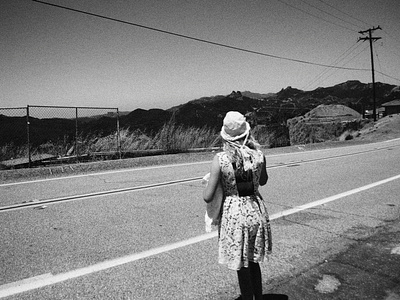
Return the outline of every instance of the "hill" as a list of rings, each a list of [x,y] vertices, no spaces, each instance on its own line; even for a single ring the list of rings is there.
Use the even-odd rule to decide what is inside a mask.
[[[166,118],[171,117],[178,123],[187,126],[193,126],[198,127],[207,126],[218,129],[222,123],[222,119],[226,112],[230,110],[236,110],[249,116],[254,125],[266,125],[285,124],[288,119],[303,115],[319,105],[338,104],[344,105],[353,109],[363,115],[365,110],[372,109],[373,105],[372,100],[372,88],[371,84],[365,84],[355,80],[351,80],[331,87],[322,88],[318,88],[312,91],[303,91],[289,86],[276,93],[262,94],[257,93],[234,91],[228,95],[220,95],[208,97],[204,97],[190,101],[184,104],[167,109],[163,117],[158,123],[155,119],[151,125],[154,127],[161,127],[160,123],[164,122]],[[378,82],[376,85],[376,103],[377,107],[384,103],[395,99],[400,98],[400,91],[397,86]],[[141,110],[141,119],[152,119],[152,111]]]

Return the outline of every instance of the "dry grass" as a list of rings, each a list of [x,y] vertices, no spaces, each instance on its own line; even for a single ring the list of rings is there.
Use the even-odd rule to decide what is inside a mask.
[[[184,127],[173,122],[169,122],[153,136],[148,135],[138,130],[131,130],[128,128],[120,130],[120,142],[122,151],[127,152],[141,150],[151,150],[158,149],[173,152],[184,152],[189,149],[219,147],[222,143],[218,132],[212,129],[204,128]],[[348,131],[339,138],[339,140],[347,140],[351,139],[365,141],[372,140],[376,141],[384,139],[396,138],[400,137],[400,114],[384,117],[376,122],[371,122],[358,131]],[[117,133],[102,137],[97,135],[79,136],[76,144],[78,147],[78,155],[89,154],[99,152],[114,152],[118,151]],[[48,154],[62,157],[76,154],[75,143],[63,138],[57,141],[50,141],[31,150],[31,155],[39,156],[43,154]],[[275,131],[270,128],[264,127],[260,127],[253,130],[253,134],[260,144],[264,145],[268,148],[272,148],[284,146],[288,146],[288,142],[284,135],[277,135]],[[17,146],[11,143],[0,147],[0,161],[28,157],[28,150],[26,145],[21,146]]]
[[[214,147],[220,144],[219,134],[214,130],[207,128],[199,128],[179,126],[172,122],[168,122],[153,136],[148,135],[138,130],[131,130],[128,128],[120,130],[120,143],[122,152],[130,152],[140,150],[147,150],[184,151],[189,149]],[[49,154],[61,157],[96,153],[101,152],[105,153],[118,151],[118,139],[116,131],[115,133],[105,136],[94,135],[78,136],[76,143],[65,138],[60,139],[56,141],[49,141],[42,145],[31,149],[31,155],[36,154]],[[12,144],[8,144],[0,147],[0,161],[19,158],[28,157],[28,150],[26,145],[20,146],[16,146]]]

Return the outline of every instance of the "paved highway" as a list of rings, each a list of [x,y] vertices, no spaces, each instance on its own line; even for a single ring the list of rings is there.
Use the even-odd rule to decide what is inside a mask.
[[[209,169],[210,161],[195,163],[120,170],[30,181],[0,184],[0,248],[0,299],[235,299],[239,294],[235,273],[217,264],[217,240],[215,232],[207,235],[204,230],[204,203],[201,196],[202,192],[201,178]],[[268,205],[271,218],[274,242],[273,255],[262,266],[265,291],[282,281],[306,270],[348,247],[358,239],[370,234],[385,221],[399,217],[400,203],[400,140],[323,150],[269,155],[265,150],[270,180],[260,191]]]

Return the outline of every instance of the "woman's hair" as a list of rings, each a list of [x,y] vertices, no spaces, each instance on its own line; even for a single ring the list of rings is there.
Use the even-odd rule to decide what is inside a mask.
[[[223,149],[227,154],[230,158],[233,163],[236,163],[236,165],[243,165],[243,160],[242,153],[240,149],[245,138],[242,139],[234,142],[230,142],[225,140],[223,140]],[[246,146],[251,150],[255,151],[259,149],[260,147],[259,143],[254,138],[250,132],[247,139],[247,140],[244,146]]]
[[[260,149],[260,145],[257,141],[250,132],[249,135],[245,146],[246,146],[253,150],[258,150]]]

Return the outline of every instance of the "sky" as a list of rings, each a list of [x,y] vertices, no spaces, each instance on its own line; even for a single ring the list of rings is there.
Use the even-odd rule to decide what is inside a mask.
[[[375,73],[375,81],[400,85],[400,0],[145,0],[42,0],[50,3],[97,15],[90,15],[29,0],[0,0],[0,107],[23,107],[27,105],[44,105],[98,107],[115,107],[122,111],[157,108],[166,109],[203,97],[229,94],[233,91],[250,91],[256,93],[275,93],[289,86],[304,90],[330,86],[350,80],[358,80],[364,83],[372,82],[370,41],[357,41],[361,37],[369,37],[358,32],[381,26],[371,36],[382,38],[373,42]]]

